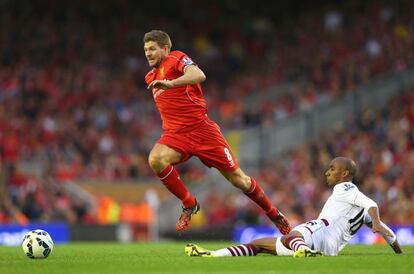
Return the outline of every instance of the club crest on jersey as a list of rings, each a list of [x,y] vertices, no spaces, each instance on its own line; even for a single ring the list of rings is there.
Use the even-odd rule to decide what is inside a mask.
[[[355,186],[351,184],[345,183],[343,186],[344,191],[348,191],[354,188]]]
[[[159,70],[159,74],[161,79],[165,78],[164,77],[164,68],[162,65]]]
[[[186,66],[194,64],[194,63],[189,57],[185,56],[182,61],[183,61],[184,65]]]

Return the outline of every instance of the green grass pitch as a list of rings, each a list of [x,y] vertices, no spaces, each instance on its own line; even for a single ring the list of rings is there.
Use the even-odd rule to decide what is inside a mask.
[[[189,274],[208,273],[260,274],[281,273],[285,274],[292,273],[299,273],[316,274],[331,273],[340,274],[344,273],[377,274],[395,274],[414,273],[414,246],[403,246],[404,255],[394,255],[390,247],[381,245],[373,246],[347,246],[338,257],[298,258],[261,255],[254,257],[201,258],[195,257],[187,257],[184,252],[185,242],[173,242],[169,243],[137,243],[131,244],[109,243],[72,243],[65,245],[56,245],[50,257],[44,260],[31,260],[24,255],[20,247],[0,247],[0,274],[31,274],[40,273],[44,274],[73,273],[80,274],[84,273],[95,274],[158,273],[162,274],[177,273]],[[225,247],[232,243],[224,242],[196,242],[204,247],[214,249]]]

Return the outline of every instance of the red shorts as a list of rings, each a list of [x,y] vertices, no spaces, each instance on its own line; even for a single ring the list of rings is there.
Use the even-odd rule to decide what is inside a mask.
[[[182,154],[181,162],[185,162],[193,156],[197,156],[203,163],[209,167],[214,167],[221,171],[229,172],[234,171],[239,168],[238,163],[231,150],[227,142],[223,136],[218,125],[213,120],[207,119],[191,131],[184,133],[164,133],[157,142],[157,143],[166,145]]]

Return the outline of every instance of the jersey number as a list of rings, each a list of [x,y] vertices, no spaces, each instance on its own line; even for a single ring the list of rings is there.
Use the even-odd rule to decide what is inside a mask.
[[[231,161],[233,160],[229,150],[228,148],[224,148],[224,152],[226,155],[228,160]]]
[[[224,150],[224,154],[225,152],[228,162],[229,160],[230,167],[233,167],[235,164],[231,154],[228,148],[225,147]]]

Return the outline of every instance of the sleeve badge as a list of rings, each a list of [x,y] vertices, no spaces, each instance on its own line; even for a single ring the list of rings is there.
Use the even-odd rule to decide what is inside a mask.
[[[193,65],[194,63],[189,57],[185,56],[182,60],[185,66]]]

